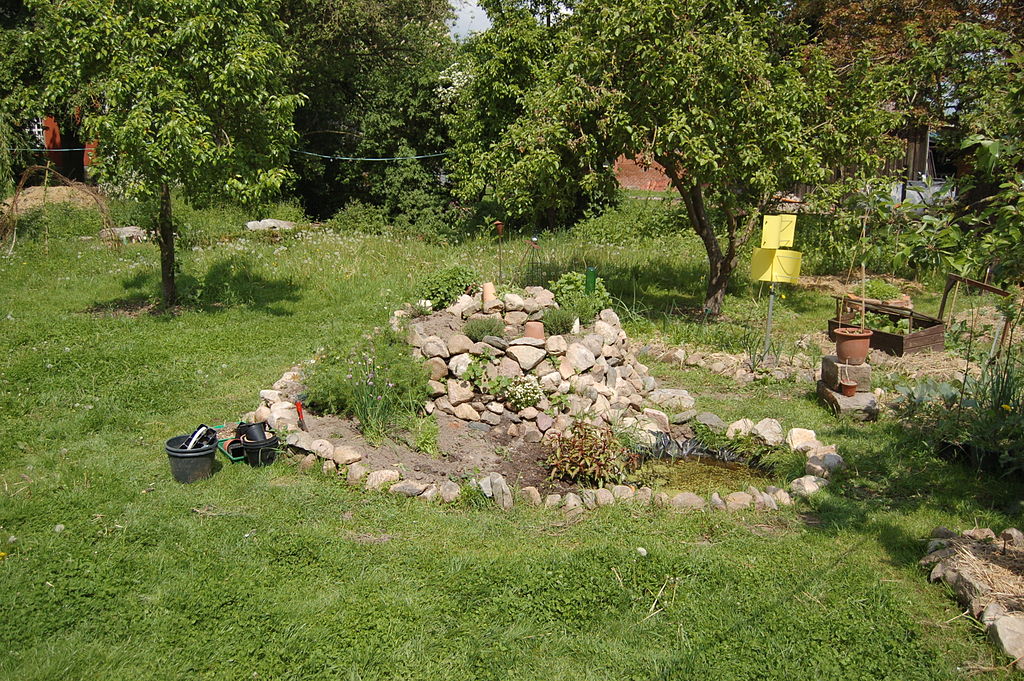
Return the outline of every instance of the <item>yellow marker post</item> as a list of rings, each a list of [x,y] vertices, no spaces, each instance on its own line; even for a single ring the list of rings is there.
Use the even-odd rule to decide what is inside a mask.
[[[753,279],[771,283],[765,342],[765,354],[769,352],[776,283],[795,283],[799,280],[802,258],[801,252],[783,249],[793,246],[795,238],[796,214],[783,214],[779,215],[764,215],[763,222],[761,248],[754,249],[751,265],[751,272]]]

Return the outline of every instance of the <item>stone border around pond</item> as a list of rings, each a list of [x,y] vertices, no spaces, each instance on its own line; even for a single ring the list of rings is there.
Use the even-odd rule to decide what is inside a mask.
[[[613,310],[602,310],[589,335],[576,328],[578,341],[553,335],[544,341],[522,337],[508,341],[490,337],[477,344],[455,330],[443,337],[422,335],[406,309],[393,313],[391,327],[406,331],[414,353],[432,369],[431,386],[435,399],[424,406],[427,413],[437,409],[482,428],[500,430],[529,442],[538,442],[569,428],[577,417],[596,425],[600,423],[633,425],[653,443],[657,433],[669,433],[670,425],[694,421],[734,438],[748,435],[768,446],[786,445],[793,451],[806,454],[805,475],[790,482],[788,491],[770,485],[763,491],[753,486],[721,496],[716,492],[707,499],[686,491],[671,497],[648,488],[618,485],[542,497],[536,487],[523,487],[517,495],[531,505],[562,509],[567,515],[576,516],[585,510],[627,502],[685,511],[775,510],[793,503],[792,496],[808,497],[820,490],[845,463],[834,446],[821,443],[812,429],[792,428],[785,434],[779,421],[767,417],[756,423],[746,418],[727,424],[714,413],[693,411],[695,401],[685,389],[657,388],[655,380],[631,352],[631,343]],[[285,437],[287,450],[302,472],[319,466],[323,473],[339,475],[369,491],[385,491],[406,497],[454,503],[463,489],[451,479],[438,484],[403,479],[399,470],[390,469],[372,470],[361,462],[362,455],[349,445],[313,438],[298,428],[298,414],[293,399],[303,391],[301,367],[293,367],[269,390],[260,391],[260,408],[243,416],[244,421],[265,421]],[[564,394],[570,406],[554,417],[532,406],[514,413],[493,396],[478,393],[462,376],[470,360],[484,357],[491,375],[519,376],[538,375],[547,395]],[[512,335],[529,319],[542,319],[544,310],[556,306],[552,292],[540,287],[529,287],[527,299],[513,294],[486,303],[467,295],[442,312],[458,322],[486,315],[503,320]],[[502,509],[510,509],[516,496],[502,475],[491,473],[469,482]],[[679,413],[670,418],[664,411],[643,407],[645,400]]]

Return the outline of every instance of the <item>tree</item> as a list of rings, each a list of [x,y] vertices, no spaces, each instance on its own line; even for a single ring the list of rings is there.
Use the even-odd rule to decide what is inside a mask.
[[[86,138],[99,140],[98,161],[94,167],[100,179],[133,196],[159,199],[158,233],[163,303],[169,307],[177,302],[174,226],[171,211],[171,190],[181,190],[190,201],[202,201],[225,195],[249,202],[265,201],[279,190],[289,174],[285,166],[292,137],[292,115],[301,98],[288,92],[285,83],[290,58],[283,46],[284,28],[271,3],[258,0],[32,0],[42,62],[48,66],[39,91],[44,105],[80,116]]]
[[[303,149],[325,156],[358,158],[401,157],[432,154],[446,150],[450,144],[438,94],[438,75],[450,65],[454,45],[445,22],[453,12],[449,0],[283,0],[280,14],[288,26],[288,42],[299,46],[296,66],[290,80],[292,88],[308,95],[308,103],[296,111],[295,121]],[[444,158],[440,156],[394,163],[331,160],[299,153],[293,158],[299,177],[297,188],[308,212],[327,218],[350,200],[357,199],[384,206],[394,215],[417,210],[430,203],[439,204],[447,197],[438,179],[443,170]]]
[[[841,80],[821,51],[807,44],[802,30],[782,22],[781,4],[727,0],[585,0],[577,5],[556,50],[558,55],[542,87],[531,94],[528,109],[500,147],[510,185],[541,186],[560,164],[571,158],[585,171],[581,181],[586,188],[600,185],[610,163],[622,153],[662,164],[685,204],[689,224],[702,240],[710,263],[704,309],[718,314],[730,278],[763,213],[776,207],[780,195],[798,183],[817,184],[832,180],[838,167],[846,173],[880,165],[891,116],[882,106],[883,89],[864,60],[850,66]]]

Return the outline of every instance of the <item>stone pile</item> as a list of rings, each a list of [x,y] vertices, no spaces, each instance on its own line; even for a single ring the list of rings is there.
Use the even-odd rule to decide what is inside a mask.
[[[596,425],[613,423],[626,428],[636,426],[639,433],[670,431],[670,413],[691,409],[695,400],[682,389],[658,389],[646,366],[638,360],[614,310],[602,310],[594,324],[571,335],[555,335],[542,339],[522,336],[523,326],[529,321],[542,320],[545,310],[556,306],[552,292],[540,287],[527,287],[525,298],[512,293],[486,302],[465,295],[444,311],[427,318],[406,322],[407,339],[429,368],[431,400],[424,406],[427,414],[437,410],[468,422],[475,429],[501,431],[529,442],[539,442],[545,436],[566,431],[576,419]],[[515,410],[500,398],[486,392],[465,377],[473,363],[482,363],[484,379],[533,377],[545,396],[534,405]],[[488,335],[475,343],[461,332],[461,320],[487,318],[500,319],[510,340]],[[439,315],[456,321],[439,334],[428,334],[428,329],[441,327],[432,317]],[[404,315],[399,310],[391,319],[397,325]],[[662,408],[645,408],[646,402]]]
[[[803,353],[797,353],[791,356],[778,358],[777,362],[761,365],[751,369],[751,362],[748,356],[721,352],[712,352],[705,349],[684,345],[671,347],[659,343],[646,346],[639,350],[639,354],[653,357],[661,361],[683,367],[700,367],[713,373],[731,378],[741,384],[749,384],[759,379],[768,378],[779,380],[796,380],[812,384],[819,378],[811,358]]]
[[[1016,567],[1024,557],[1024,533],[1015,528],[1009,528],[997,535],[989,528],[975,528],[958,534],[944,527],[937,527],[932,532],[927,548],[927,554],[919,563],[922,567],[930,570],[929,580],[946,584],[959,603],[969,610],[971,615],[985,627],[989,636],[999,649],[1012,659],[1017,669],[1024,669],[1024,585]]]

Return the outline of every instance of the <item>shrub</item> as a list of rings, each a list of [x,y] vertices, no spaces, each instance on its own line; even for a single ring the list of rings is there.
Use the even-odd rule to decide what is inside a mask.
[[[588,294],[585,289],[586,283],[586,274],[579,272],[569,272],[564,274],[556,281],[549,282],[550,287],[559,305],[572,311],[579,317],[582,323],[590,323],[600,311],[611,306],[611,297],[606,289],[602,278],[597,277],[594,292]]]
[[[330,220],[324,223],[324,227],[336,232],[347,233],[356,233],[378,235],[387,235],[391,231],[386,211],[382,208],[368,204],[358,200],[352,200],[332,216]]]
[[[358,419],[363,434],[370,442],[379,443],[401,419],[415,413],[427,398],[426,382],[428,377],[425,367],[410,357],[407,346],[397,334],[389,330],[374,337],[364,337],[350,347],[325,353],[315,365],[310,375],[308,384],[310,405],[317,410],[353,416]]]
[[[544,315],[543,320],[545,331],[548,335],[561,335],[568,334],[571,330],[577,316],[574,310],[567,308],[554,308],[546,311]]]
[[[631,472],[637,469],[642,461],[639,453],[627,447],[611,428],[596,426],[577,420],[570,430],[556,435],[553,440],[553,450],[547,461],[550,479],[583,484],[601,485],[621,481]]]
[[[494,318],[488,318],[477,318],[468,320],[463,327],[463,333],[474,342],[480,342],[486,336],[490,336],[503,337],[504,331],[504,325],[501,320]]]
[[[477,274],[471,268],[460,265],[455,265],[436,272],[429,276],[421,283],[418,296],[432,302],[434,310],[440,310],[451,304],[461,295],[476,288]]]

